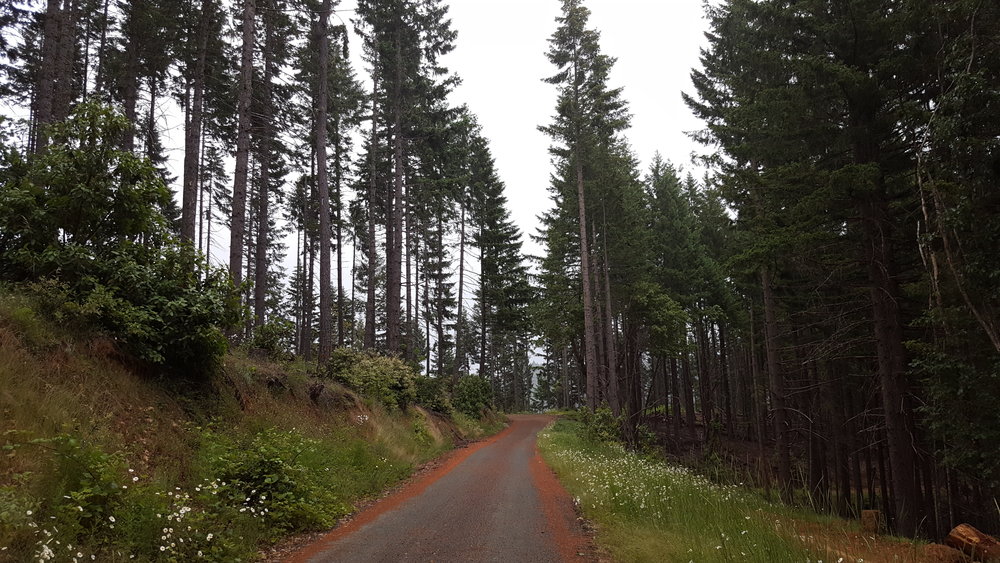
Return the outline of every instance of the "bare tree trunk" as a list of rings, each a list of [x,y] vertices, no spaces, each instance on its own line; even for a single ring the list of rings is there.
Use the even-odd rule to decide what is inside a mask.
[[[670,391],[671,401],[670,405],[674,438],[679,440],[682,423],[680,389],[677,358],[670,358]]]
[[[250,140],[250,107],[252,92],[253,60],[255,28],[255,0],[245,0],[243,4],[242,25],[242,51],[239,87],[237,141],[232,208],[230,243],[230,258],[229,269],[234,285],[239,286],[243,282],[242,266],[246,221],[247,179],[248,175]]]
[[[458,287],[457,318],[455,334],[455,360],[453,374],[453,383],[457,384],[458,378],[464,370],[465,360],[465,350],[463,344],[465,323],[464,314],[464,270],[466,237],[465,233],[466,215],[466,203],[463,197],[461,204],[459,235],[459,266]]]
[[[52,111],[52,121],[57,122],[65,120],[68,116],[74,97],[74,68],[77,51],[77,26],[79,15],[79,10],[75,0],[64,0],[63,8],[60,12],[58,34],[59,38],[58,51],[56,55],[56,62],[57,66]]]
[[[268,9],[264,21],[264,31],[265,37],[263,57],[264,61],[264,73],[260,87],[261,117],[259,150],[260,148],[260,169],[257,208],[257,234],[254,256],[254,324],[261,327],[266,321],[266,303],[269,263],[268,256],[270,233],[270,202],[271,176],[270,163],[272,158],[274,139],[273,119],[274,105],[272,82],[278,73],[276,57],[280,39],[276,32],[273,12],[278,6],[271,0],[266,0]]]
[[[413,277],[413,247],[412,228],[413,218],[409,195],[409,180],[404,185],[404,194],[405,248],[406,252],[405,265],[405,276],[406,298],[404,352],[404,357],[411,361],[416,357],[415,350],[416,345],[413,318]]]
[[[109,4],[109,0],[103,0],[101,27],[101,33],[98,48],[98,61],[95,73],[95,92],[102,92],[104,87],[104,68],[106,49],[108,25],[109,21],[108,16]]]
[[[893,255],[886,234],[888,219],[887,205],[882,201],[869,201],[864,204],[862,211],[865,240],[869,254],[867,258],[879,374],[886,429],[886,441],[895,500],[896,532],[912,537],[917,531],[917,522],[920,508],[914,470],[916,463],[914,451],[911,420],[912,410],[907,395],[905,376],[906,360],[899,307],[899,290],[895,278]]]
[[[401,42],[398,31],[395,37],[395,77],[393,85],[393,142],[394,186],[389,199],[387,218],[387,238],[386,243],[387,251],[386,278],[387,348],[388,354],[398,354],[401,348],[400,331],[402,232],[402,211],[401,207],[403,186],[403,136],[402,63]]]
[[[304,328],[303,333],[304,343],[304,360],[309,363],[312,359],[313,328],[314,308],[315,268],[315,244],[313,240],[308,240],[306,248],[308,255],[308,269],[306,298],[304,301]]]
[[[195,220],[199,183],[200,145],[202,137],[202,127],[208,36],[209,10],[211,6],[211,0],[202,0],[199,26],[198,53],[192,85],[193,92],[188,109],[185,132],[185,148],[183,166],[183,173],[181,239],[187,241],[192,241],[195,235]]]
[[[723,398],[726,422],[726,433],[730,436],[735,436],[736,434],[730,384],[730,375],[725,325],[719,324],[719,345],[720,367],[720,373],[722,385]]]
[[[571,407],[570,402],[569,368],[569,355],[567,346],[563,346],[561,350],[561,390],[562,402],[561,407],[567,409]]]
[[[691,365],[689,355],[686,350],[682,357],[682,380],[683,386],[682,390],[684,395],[686,424],[690,439],[693,441],[697,441],[697,434],[695,413],[694,386],[691,370]]]
[[[704,319],[698,318],[695,325],[698,354],[698,371],[700,404],[703,420],[705,438],[707,442],[714,432],[713,428],[714,418],[714,403],[712,391],[711,362],[710,363],[709,342]]]
[[[770,270],[766,266],[761,269],[761,282],[763,293],[765,320],[765,346],[771,403],[774,414],[774,423],[776,438],[776,447],[778,458],[778,471],[779,487],[784,498],[788,497],[791,482],[790,453],[788,441],[785,402],[784,377],[780,370],[777,348],[777,335],[776,306],[773,293]]]
[[[52,122],[52,116],[55,81],[56,59],[58,52],[58,39],[59,21],[61,14],[61,0],[48,0],[42,28],[42,60],[39,70],[36,98],[34,110],[35,136],[32,142],[34,151],[41,152],[48,144],[45,127]]]
[[[329,182],[327,167],[327,114],[328,92],[329,40],[329,17],[331,9],[331,0],[323,0],[319,13],[318,38],[319,44],[316,109],[315,137],[317,160],[317,175],[319,198],[320,285],[320,316],[318,361],[322,364],[329,359],[331,352],[331,242]]]
[[[199,173],[196,187],[197,193],[196,210],[197,218],[197,249],[200,255],[205,252],[204,240],[206,212],[205,203],[205,197],[206,193],[203,175]],[[204,144],[204,134],[202,131],[198,143],[198,170],[204,169]],[[211,193],[208,197],[211,198]],[[206,265],[208,264],[206,259]]]
[[[437,359],[437,369],[439,377],[444,377],[445,367],[445,333],[444,320],[445,306],[443,301],[444,291],[444,260],[437,260],[436,285],[435,290],[437,299],[436,310],[436,316],[437,346],[438,350]],[[444,252],[444,242],[443,238],[444,228],[443,221],[440,213],[437,218],[437,246]]]
[[[156,156],[155,152],[156,146],[156,133],[155,112],[158,89],[158,79],[154,76],[148,76],[149,94],[149,106],[147,115],[146,132],[146,157],[153,162]]]
[[[129,128],[124,134],[122,145],[123,150],[130,152],[134,151],[137,118],[138,84],[140,68],[140,63],[138,49],[139,41],[138,37],[139,33],[136,21],[138,11],[142,9],[140,2],[133,0],[129,2],[131,12],[127,18],[126,28],[124,31],[126,38],[124,73],[121,80],[123,111],[129,122]]]
[[[373,77],[371,141],[369,150],[370,160],[370,176],[367,194],[368,218],[367,256],[368,264],[366,296],[364,348],[370,350],[375,349],[376,339],[376,279],[376,258],[375,199],[377,169],[376,164],[376,155],[378,143],[377,132],[377,118],[378,114],[377,95],[379,79],[378,68],[378,60],[373,63],[374,72]]]
[[[336,238],[337,270],[337,347],[345,347],[345,298],[343,274],[343,221],[342,217],[343,199],[342,194],[343,172],[342,159],[343,143],[340,117],[339,113],[335,118],[336,143],[334,149],[334,163],[336,228],[335,233]]]
[[[590,268],[590,258],[586,211],[585,189],[583,171],[582,157],[578,147],[574,156],[577,188],[580,244],[581,278],[582,283],[584,322],[585,367],[587,378],[587,407],[592,413],[596,408],[598,366],[596,348],[596,336],[592,290],[592,278]]]
[[[480,377],[487,377],[487,331],[489,326],[488,309],[485,293],[482,288],[482,279],[480,279],[480,349],[479,372]],[[480,239],[482,239],[484,232],[483,227],[480,225]],[[590,375],[587,376],[588,386],[590,385]],[[482,268],[482,256],[480,259],[480,268]],[[588,396],[588,401],[592,400]]]
[[[619,374],[617,368],[618,360],[617,341],[612,304],[607,246],[605,242],[603,246],[603,261],[601,266],[602,274],[604,306],[604,337],[606,341],[606,367],[608,394],[613,414],[618,417],[622,411],[621,391]],[[605,232],[607,231],[605,218]]]

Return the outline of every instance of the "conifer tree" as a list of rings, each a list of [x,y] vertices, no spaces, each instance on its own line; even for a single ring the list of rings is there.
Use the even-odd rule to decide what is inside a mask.
[[[553,124],[540,128],[556,142],[550,150],[561,163],[559,173],[565,183],[571,185],[576,193],[559,193],[564,202],[576,205],[584,328],[584,367],[587,377],[587,406],[592,410],[597,406],[599,363],[597,347],[599,327],[595,318],[597,277],[592,265],[594,258],[592,235],[588,222],[593,223],[593,218],[588,216],[588,185],[594,182],[596,176],[590,164],[606,146],[614,143],[615,136],[628,126],[628,117],[625,104],[621,99],[621,89],[610,89],[607,83],[614,60],[600,52],[599,32],[587,27],[590,13],[580,0],[563,0],[562,15],[557,18],[558,28],[549,41],[548,59],[557,68],[557,73],[545,81],[558,87],[557,113]]]

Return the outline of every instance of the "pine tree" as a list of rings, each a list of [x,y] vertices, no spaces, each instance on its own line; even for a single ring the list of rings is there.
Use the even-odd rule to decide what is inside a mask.
[[[564,0],[558,28],[550,40],[548,59],[557,69],[557,73],[545,81],[560,88],[555,123],[542,128],[556,143],[550,150],[563,164],[559,173],[572,180],[575,194],[560,193],[564,203],[576,203],[584,324],[584,348],[588,406],[592,411],[597,405],[599,366],[597,350],[599,328],[595,319],[597,277],[592,267],[594,257],[592,235],[588,223],[587,185],[595,180],[588,164],[602,148],[612,144],[615,136],[627,127],[628,117],[620,89],[608,89],[607,82],[614,60],[600,52],[598,32],[587,28],[590,13],[580,0]]]

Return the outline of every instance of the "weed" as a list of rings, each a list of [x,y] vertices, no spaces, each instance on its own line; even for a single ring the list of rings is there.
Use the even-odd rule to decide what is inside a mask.
[[[772,516],[782,510],[752,492],[736,486],[719,486],[688,470],[625,449],[620,444],[588,438],[594,433],[581,423],[561,420],[539,435],[539,445],[545,458],[586,515],[597,522],[601,531],[599,538],[618,559],[625,561],[790,561],[827,560],[826,555],[784,535]]]

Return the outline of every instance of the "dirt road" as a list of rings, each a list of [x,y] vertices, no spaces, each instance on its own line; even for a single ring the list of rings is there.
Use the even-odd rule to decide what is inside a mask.
[[[537,453],[536,435],[552,418],[547,416],[511,415],[511,425],[495,437],[455,452],[442,466],[412,482],[396,494],[380,501],[312,546],[292,558],[295,562],[396,562],[400,561],[471,562],[551,562],[580,560],[586,551],[586,540],[573,512],[571,501]]]

